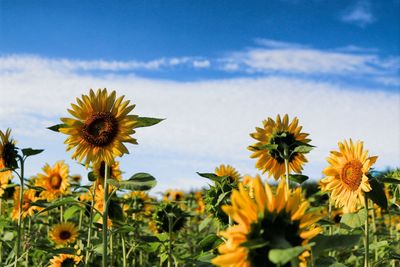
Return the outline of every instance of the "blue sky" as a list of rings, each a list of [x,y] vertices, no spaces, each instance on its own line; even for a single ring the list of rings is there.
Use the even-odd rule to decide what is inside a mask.
[[[74,172],[85,173],[64,154],[63,136],[57,136],[44,130],[47,126],[57,123],[60,116],[66,116],[66,109],[74,99],[92,88],[107,87],[125,95],[135,103],[139,114],[167,118],[165,122],[152,128],[138,131],[139,146],[131,147],[132,154],[122,160],[121,167],[128,174],[137,171],[147,171],[159,178],[158,191],[169,187],[184,188],[198,187],[207,184],[195,175],[195,171],[211,171],[220,163],[234,164],[242,173],[255,174],[254,163],[245,147],[253,142],[247,135],[268,116],[275,117],[278,112],[298,116],[318,148],[310,154],[310,161],[304,172],[318,180],[328,152],[336,147],[336,141],[351,137],[364,140],[373,153],[380,155],[377,167],[397,166],[400,161],[400,76],[400,0],[371,1],[363,0],[354,1],[292,0],[270,1],[125,1],[92,1],[12,1],[2,0],[0,6],[0,130],[11,126],[20,145],[42,147],[47,151],[34,160],[35,165],[28,169],[33,176],[46,161],[53,163],[57,159],[66,159]]]

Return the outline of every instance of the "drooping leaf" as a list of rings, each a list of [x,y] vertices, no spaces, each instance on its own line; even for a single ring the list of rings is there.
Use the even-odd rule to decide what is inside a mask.
[[[220,180],[222,180],[220,179],[222,178],[217,175],[213,173],[202,173],[196,172],[199,176],[209,179],[216,182]]]
[[[153,118],[149,117],[138,117],[137,120],[138,121],[136,125],[135,124],[135,128],[147,127],[155,125],[164,120],[166,119]]]
[[[388,208],[388,204],[385,192],[384,191],[384,187],[377,179],[373,178],[368,180],[372,190],[368,192],[366,192],[367,197],[371,199],[374,203],[381,207],[381,208],[386,210]]]
[[[67,221],[74,216],[75,213],[82,209],[81,207],[77,205],[73,205],[66,209],[63,215],[65,221]]]
[[[45,150],[41,149],[35,149],[29,148],[25,148],[21,150],[24,156],[28,157],[31,156],[39,154]]]
[[[121,189],[125,189],[135,191],[145,191],[149,190],[154,187],[157,183],[155,178],[151,175],[147,173],[136,173],[129,180],[119,181],[118,181],[111,179],[107,182],[114,186]]]
[[[343,215],[340,222],[352,228],[356,228],[362,226],[365,222],[365,218],[366,220],[367,213],[365,209],[361,209],[360,211],[353,213],[349,213],[343,214]]]
[[[309,179],[309,177],[304,175],[294,174],[290,174],[289,176],[289,180],[295,182],[299,184],[301,184],[307,180]]]
[[[271,249],[268,254],[268,257],[271,262],[275,264],[282,265],[283,265],[293,260],[293,259],[297,259],[298,255],[300,254],[307,249],[309,248],[305,246],[297,246],[295,247],[284,249]]]

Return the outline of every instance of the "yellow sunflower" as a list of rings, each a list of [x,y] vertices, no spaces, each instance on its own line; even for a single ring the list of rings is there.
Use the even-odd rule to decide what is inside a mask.
[[[295,151],[296,147],[301,146],[307,146],[311,139],[307,139],[308,135],[309,134],[301,132],[302,126],[298,126],[298,120],[296,116],[289,124],[289,118],[287,114],[282,119],[278,114],[275,122],[271,117],[263,121],[263,128],[256,127],[256,132],[249,135],[258,141],[253,145],[248,147],[249,150],[253,152],[250,157],[253,158],[257,158],[256,167],[264,173],[268,171],[269,172],[268,177],[273,176],[277,181],[285,172],[285,157],[288,157],[289,165],[289,172],[293,171],[297,173],[301,173],[303,164],[308,162],[303,153]],[[285,150],[287,150],[287,155],[285,155]]]
[[[53,200],[61,196],[69,193],[69,186],[70,186],[68,178],[69,176],[69,169],[68,165],[63,162],[65,161],[59,161],[52,167],[47,163],[42,169],[45,174],[38,174],[35,180],[35,185],[43,188],[44,189],[41,193],[40,196],[49,201]]]
[[[260,178],[258,177],[253,180],[254,190],[254,198],[251,198],[241,182],[239,185],[239,190],[234,190],[231,197],[232,206],[224,206],[223,210],[237,223],[220,233],[226,240],[218,249],[220,255],[213,259],[212,263],[219,266],[275,266],[268,258],[268,254],[271,249],[283,248],[280,246],[284,244],[288,247],[300,246],[308,244],[309,240],[317,235],[322,229],[314,225],[321,217],[315,212],[305,212],[310,204],[303,196],[300,188],[286,192],[285,180],[282,180],[278,187],[275,196],[268,184],[263,185]],[[251,249],[242,245],[246,242],[261,242],[260,246]],[[302,265],[305,265],[310,252],[306,251],[299,256]],[[275,243],[279,239],[279,244]]]
[[[96,162],[93,167],[93,172],[94,174],[97,179],[97,187],[101,185],[102,186],[104,186],[105,172],[105,163],[106,162],[102,161],[100,162]],[[115,162],[107,169],[109,170],[108,177],[109,179],[113,179],[119,181],[121,181],[122,177],[122,173],[120,169],[119,168],[119,162]]]
[[[203,193],[200,191],[198,191],[194,193],[194,197],[196,201],[197,207],[196,205],[195,211],[200,214],[204,213],[206,207],[205,204],[203,197]]]
[[[73,175],[71,175],[70,178],[71,182],[74,183],[78,184],[80,183],[82,179],[81,175],[77,174]]]
[[[11,130],[7,129],[5,135],[1,130],[0,133],[0,170],[9,167],[15,167],[15,141],[11,139],[10,134],[11,136]],[[8,185],[10,180],[12,180],[13,176],[11,170],[6,171],[0,172],[0,197],[4,194],[4,190],[6,189]]]
[[[184,200],[185,196],[183,191],[178,190],[174,190],[171,189],[167,190],[164,196],[164,201],[180,201]]]
[[[126,213],[132,213],[133,218],[138,217],[135,215],[143,215],[147,216],[150,215],[153,209],[153,205],[150,203],[152,200],[146,192],[140,191],[133,191],[129,193],[124,195],[124,199],[126,199],[128,203],[123,205],[123,211]]]
[[[72,267],[77,267],[81,260],[81,257],[75,255],[65,254],[61,254],[57,256],[55,256],[50,260],[50,264],[49,267],[62,267],[67,266]]]
[[[323,170],[325,178],[320,181],[321,189],[323,191],[329,191],[332,202],[339,208],[345,208],[352,212],[356,211],[358,207],[364,205],[364,193],[369,192],[371,188],[366,175],[371,167],[377,161],[377,156],[369,157],[367,150],[363,151],[363,142],[359,141],[355,142],[354,144],[351,138],[349,142],[346,141],[338,143],[339,151],[331,151],[330,156],[326,159],[330,165]]]
[[[56,246],[64,246],[68,244],[73,243],[75,242],[78,235],[78,230],[77,226],[73,223],[69,222],[64,222],[62,223],[56,224],[50,232],[49,235],[51,240],[55,242]]]
[[[61,132],[70,136],[64,141],[67,145],[67,151],[76,148],[71,158],[76,159],[80,162],[84,160],[86,167],[91,162],[105,161],[110,167],[114,162],[114,157],[129,153],[123,142],[137,144],[137,140],[130,136],[135,133],[134,129],[137,123],[138,115],[127,115],[133,110],[136,105],[129,105],[130,101],[123,101],[124,95],[116,99],[116,93],[114,90],[109,95],[106,89],[100,90],[99,88],[96,94],[92,89],[88,95],[82,95],[81,99],[77,98],[77,104],[71,104],[72,108],[67,111],[76,118],[61,118],[61,121],[66,125],[58,130]]]
[[[100,185],[100,186],[96,188],[95,195],[94,204],[94,208],[102,215],[104,211],[104,202],[105,204],[104,197],[104,190],[103,186]],[[107,220],[107,226],[109,229],[112,225],[112,222],[108,215]],[[103,219],[102,216],[98,219],[97,223],[101,224],[103,223]],[[108,189],[110,189],[109,187]]]
[[[43,210],[43,208],[37,206],[33,206],[31,203],[36,201],[40,199],[37,197],[38,193],[36,190],[32,189],[28,189],[23,192],[22,206],[22,218],[24,218],[28,216],[32,216],[35,212]],[[15,187],[15,189],[13,197],[14,201],[13,210],[11,214],[12,219],[17,220],[18,220],[19,215],[20,195],[20,187],[18,186],[19,187]]]
[[[240,177],[240,175],[237,170],[233,167],[229,165],[226,165],[222,164],[218,167],[216,167],[215,172],[216,175],[221,177],[224,176],[228,176],[230,181],[230,182],[239,181]]]

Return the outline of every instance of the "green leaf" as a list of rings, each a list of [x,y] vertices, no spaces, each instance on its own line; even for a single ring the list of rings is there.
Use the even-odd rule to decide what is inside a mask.
[[[264,247],[268,245],[270,243],[262,238],[257,238],[259,239],[255,239],[241,243],[240,246],[245,247],[249,249],[255,249]]]
[[[300,254],[307,249],[309,248],[305,246],[297,246],[295,247],[284,249],[271,249],[268,254],[268,257],[271,262],[275,264],[282,265],[283,265],[293,260],[293,259],[297,259],[298,255]]]
[[[209,179],[216,182],[219,181],[220,181],[221,177],[220,177],[213,173],[202,173],[196,172],[199,176]]]
[[[138,117],[137,120],[138,121],[136,125],[135,124],[135,128],[147,127],[155,125],[164,120],[164,119],[155,118],[145,117]]]
[[[198,243],[199,247],[202,248],[203,251],[208,251],[215,248],[220,244],[223,242],[222,239],[215,234],[209,234]]]
[[[369,179],[369,183],[372,189],[371,191],[367,192],[366,191],[366,196],[383,209],[387,210],[388,206],[388,204],[385,192],[384,191],[384,187],[377,179],[373,178],[374,179]]]
[[[304,175],[294,174],[290,174],[289,176],[289,180],[295,182],[299,184],[301,184],[307,180],[309,179],[309,177]]]
[[[65,210],[64,214],[63,216],[65,221],[67,221],[74,216],[74,215],[77,211],[81,210],[81,207],[77,205],[74,205]]]
[[[295,153],[309,153],[313,148],[314,147],[302,145],[300,146],[294,147],[296,148],[292,151]]]
[[[358,244],[360,239],[361,235],[334,235],[330,236],[324,235],[319,235],[314,238],[311,240],[317,244],[313,247],[313,255],[318,255],[322,253],[323,251],[328,250],[341,249],[350,248]]]
[[[364,224],[367,214],[365,208],[364,208],[359,211],[355,213],[349,213],[343,214],[343,215],[340,222],[352,228],[356,228],[361,226]]]
[[[258,151],[261,150],[274,150],[278,148],[278,144],[264,144],[266,145],[256,146],[249,146],[253,149]]]
[[[215,205],[216,206],[220,206],[222,201],[226,198],[227,195],[231,193],[230,191],[226,192],[225,192],[220,195],[219,196],[217,201]]]
[[[400,179],[390,178],[382,178],[380,181],[384,183],[396,184],[400,184]]]
[[[10,241],[13,240],[14,236],[13,232],[8,232],[8,231],[4,233],[3,236],[2,240],[8,242],[6,241]]]
[[[27,157],[30,156],[36,155],[39,154],[44,151],[43,149],[39,149],[25,148],[26,149],[22,149],[22,151],[23,155]]]
[[[212,218],[210,217],[205,218],[207,219],[202,220],[202,221],[199,225],[199,231],[201,231],[206,227],[211,225],[212,223]]]
[[[107,182],[121,189],[125,189],[135,191],[145,191],[149,190],[154,187],[157,183],[155,178],[151,175],[147,173],[136,173],[128,180],[122,181],[118,181],[111,179]]]
[[[378,248],[384,247],[388,247],[389,245],[388,241],[384,240],[386,241],[381,241],[374,243],[370,244],[369,247],[370,250],[374,250]]]
[[[67,197],[69,198],[64,198],[52,203],[44,209],[35,215],[41,214],[42,213],[53,209],[64,205],[67,204],[71,205],[79,203],[79,202],[72,197]]]
[[[54,125],[50,127],[46,128],[48,129],[56,132],[60,132],[59,131],[60,128],[64,128],[68,126],[65,124],[57,124],[55,125]]]
[[[326,256],[324,257],[318,257],[318,258],[315,262],[315,266],[318,267],[345,267],[347,266],[343,264],[336,261],[337,260],[331,257]]]

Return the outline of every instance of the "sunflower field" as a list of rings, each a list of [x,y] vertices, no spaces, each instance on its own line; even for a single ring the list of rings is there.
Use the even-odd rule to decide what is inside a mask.
[[[24,171],[31,158],[44,150],[18,147],[10,129],[0,129],[0,267],[33,266],[37,267],[108,266],[250,266],[255,267],[278,266],[317,266],[322,267],[365,266],[400,266],[400,169],[391,169],[380,173],[372,168],[379,156],[370,155],[361,140],[340,140],[336,150],[329,152],[321,180],[310,179],[302,173],[309,152],[314,148],[308,134],[303,132],[298,117],[289,119],[288,115],[278,115],[274,118],[266,118],[250,135],[255,141],[247,147],[260,175],[253,176],[243,175],[230,165],[210,166],[210,173],[198,173],[200,179],[208,179],[210,186],[194,192],[171,190],[164,192],[162,198],[152,196],[148,193],[158,182],[151,174],[142,172],[123,179],[118,157],[129,157],[127,143],[136,144],[135,129],[163,123],[161,119],[137,116],[132,113],[135,106],[114,91],[99,89],[77,98],[68,110],[71,116],[48,128],[65,136],[66,151],[72,150],[72,158],[85,167],[87,179],[70,173],[69,166],[61,159],[43,164],[34,177],[26,177]]]

